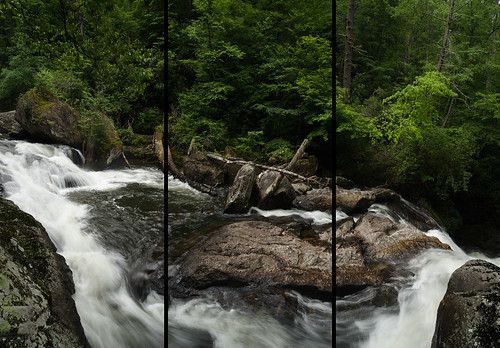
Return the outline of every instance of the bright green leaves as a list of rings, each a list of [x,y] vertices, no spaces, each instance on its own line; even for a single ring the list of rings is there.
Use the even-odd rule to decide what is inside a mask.
[[[437,125],[439,120],[443,117],[443,111],[441,106],[446,104],[449,97],[455,97],[458,95],[448,86],[445,77],[437,72],[429,72],[416,78],[414,83],[407,86],[384,100],[387,107],[380,118],[376,122],[384,138],[393,142],[399,142],[401,138],[410,138],[422,141],[422,129],[432,127]]]
[[[384,161],[393,182],[397,184],[415,185],[424,191],[432,191],[441,198],[446,198],[451,192],[467,191],[470,180],[472,176],[471,169],[478,147],[472,132],[465,128],[447,128],[435,127],[423,129],[422,134],[424,141],[418,142],[411,140],[404,140],[397,144],[389,144],[384,147],[385,157]]]
[[[312,138],[319,136],[326,142],[332,134],[331,124],[332,122],[332,86],[331,49],[329,41],[322,38],[310,36],[305,36],[300,38],[294,51],[298,59],[299,66],[298,77],[295,82],[296,88],[301,98],[302,102],[299,108],[302,109],[305,115],[305,120],[310,124],[314,125],[314,129],[309,133],[308,137]]]
[[[381,131],[375,126],[373,118],[365,116],[361,113],[355,110],[354,106],[350,104],[345,104],[344,97],[345,89],[338,86],[336,88],[336,105],[335,109],[336,117],[336,133],[349,133],[352,138],[369,138],[374,141],[382,137]]]

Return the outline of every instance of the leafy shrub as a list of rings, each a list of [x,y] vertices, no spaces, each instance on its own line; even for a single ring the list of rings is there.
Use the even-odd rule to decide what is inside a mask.
[[[88,97],[89,89],[85,82],[78,78],[71,71],[65,71],[43,69],[37,73],[35,77],[35,85],[39,91],[46,91],[57,97],[63,101],[73,106],[81,104],[82,100]]]
[[[163,115],[159,109],[152,108],[146,110],[139,113],[137,120],[133,125],[135,132],[142,134],[153,134],[157,126],[163,122]]]
[[[276,138],[267,143],[264,148],[268,159],[268,164],[274,164],[288,162],[293,158],[294,153],[292,148],[293,148],[290,142],[284,139],[280,138]]]
[[[263,131],[248,131],[246,136],[242,137],[239,137],[235,149],[239,155],[247,159],[252,160],[258,160],[262,159],[263,155],[263,150],[265,143],[263,136]]]

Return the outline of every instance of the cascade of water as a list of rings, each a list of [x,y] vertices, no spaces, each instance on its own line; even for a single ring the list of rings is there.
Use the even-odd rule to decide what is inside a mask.
[[[296,307],[284,309],[294,318],[289,320],[278,319],[266,311],[257,310],[240,300],[229,301],[229,298],[239,298],[238,289],[224,289],[222,296],[215,297],[206,292],[194,299],[180,299],[172,298],[168,310],[168,346],[174,348],[196,347],[203,348],[236,348],[240,347],[257,348],[266,347],[283,348],[315,347],[322,348],[330,347],[332,342],[332,303],[309,299],[291,291],[288,295],[296,299]],[[193,189],[186,184],[170,176],[168,180],[169,200],[169,228],[170,244],[174,243],[176,238],[183,238],[177,230],[183,225],[196,226],[199,219],[206,229],[208,220],[216,216],[219,221],[231,221],[231,215],[222,213],[223,203],[216,209],[211,210],[210,214],[200,213],[199,206],[214,205],[214,198]],[[297,216],[319,225],[333,222],[331,214],[320,212],[308,212],[295,209],[266,211],[253,207],[245,218],[253,214],[264,216]],[[169,264],[168,269],[169,277],[175,277],[179,270],[179,265]],[[196,201],[196,211],[188,211],[192,207],[186,204],[179,208],[179,201]],[[239,215],[232,218],[237,219],[243,217]],[[190,215],[191,219],[186,219],[185,215]]]
[[[90,207],[82,204],[73,203],[66,194],[76,190],[112,190],[130,183],[137,182],[163,188],[163,175],[160,171],[143,169],[90,172],[82,170],[70,158],[74,152],[70,147],[35,144],[19,141],[1,140],[0,145],[0,171],[3,175],[5,196],[26,212],[32,215],[45,227],[59,254],[63,255],[73,274],[76,292],[74,298],[86,335],[93,348],[124,347],[163,347],[163,297],[153,293],[142,303],[138,303],[128,292],[125,279],[126,265],[123,256],[112,250],[106,250],[96,238],[97,232],[90,229],[86,221]]]
[[[337,343],[342,347],[377,348],[430,348],[437,317],[438,306],[446,291],[449,278],[454,271],[468,261],[477,258],[485,260],[500,266],[500,258],[496,259],[489,258],[479,253],[468,255],[455,243],[445,231],[433,229],[425,232],[428,236],[433,236],[450,246],[452,250],[429,250],[419,255],[410,261],[408,268],[413,275],[401,281],[404,285],[397,288],[398,292],[397,304],[393,306],[376,308],[368,301],[374,297],[373,289],[369,288],[357,294],[350,295],[336,301],[337,311]],[[386,206],[378,204],[370,206],[368,213],[387,217],[395,222],[410,224],[392,211]],[[427,216],[423,211],[417,211],[422,216]],[[419,208],[412,206],[414,210]],[[341,308],[353,308],[347,310]]]

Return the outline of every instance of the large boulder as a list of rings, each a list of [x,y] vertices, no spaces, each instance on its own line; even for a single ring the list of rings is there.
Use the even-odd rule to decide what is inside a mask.
[[[98,113],[88,118],[84,118],[81,124],[85,127],[89,127],[86,131],[85,143],[82,145],[85,155],[87,164],[94,169],[103,169],[113,167],[122,167],[126,164],[122,154],[124,147],[115,128],[112,120],[103,113]]]
[[[336,286],[342,288],[364,287],[371,285],[380,285],[399,272],[403,271],[402,265],[423,251],[432,248],[450,250],[449,246],[441,242],[436,238],[428,236],[423,232],[408,225],[395,223],[388,218],[365,213],[355,223],[352,217],[343,220],[337,224],[336,231]]]
[[[224,210],[225,213],[247,213],[251,206],[251,198],[253,189],[255,184],[256,172],[255,167],[249,164],[245,164],[238,172],[236,176],[233,184],[230,188],[227,197]]]
[[[11,136],[15,136],[19,134],[22,130],[22,128],[18,121],[15,118],[15,110],[13,111],[5,112],[1,112],[0,115],[0,133],[3,134]]]
[[[495,348],[500,346],[500,267],[483,260],[470,260],[451,275],[446,293],[438,308],[436,327],[432,342],[432,348],[463,347]]]
[[[349,190],[343,189],[337,186],[335,198],[336,198],[336,207],[340,210],[347,214],[350,214],[364,212],[375,202],[375,196],[372,192],[368,191],[354,190]]]
[[[199,151],[194,151],[191,155],[183,157],[183,172],[187,179],[202,184],[213,186],[217,186],[224,183],[224,172],[222,168],[222,163],[212,160],[203,153]]]
[[[99,170],[112,166],[122,166],[126,163],[122,157],[123,147],[113,123],[111,119],[102,113],[97,113],[83,116],[76,110],[48,92],[34,88],[23,95],[19,100],[16,107],[15,118],[29,135],[30,139],[41,142],[55,143],[68,145],[82,150],[89,166]]]
[[[288,178],[283,176],[277,188],[268,198],[265,202],[260,204],[258,208],[267,209],[287,209],[292,207],[293,202],[297,195]],[[258,175],[256,182],[259,196],[261,198],[265,196],[264,194],[273,183],[280,173],[276,171],[266,170]]]
[[[345,213],[350,214],[361,213],[366,212],[371,205],[375,203],[385,203],[399,200],[399,195],[395,192],[386,188],[374,188],[365,190],[355,189],[344,189],[337,185],[336,188],[336,207]]]
[[[0,276],[0,347],[24,347],[28,348],[43,347],[66,348],[89,347],[72,296],[74,292],[74,285],[71,271],[66,264],[64,258],[56,253],[56,249],[43,227],[32,216],[21,211],[11,201],[0,199]]]
[[[16,109],[15,118],[23,128],[26,131],[35,139],[42,142],[58,143],[80,148],[83,142],[84,137],[78,126],[81,117],[80,113],[68,105],[62,102],[49,93],[45,93],[40,91],[35,88],[27,92],[19,99]]]
[[[228,224],[217,229],[180,257],[175,263],[178,267],[176,273],[169,277],[169,291],[177,295],[181,292],[186,292],[190,289],[203,289],[214,286],[224,286],[241,287],[249,285],[263,287],[277,287],[293,289],[310,296],[332,300],[332,251],[322,245],[315,245],[301,239],[294,231],[290,231],[284,226],[278,226],[262,221],[245,221]]]

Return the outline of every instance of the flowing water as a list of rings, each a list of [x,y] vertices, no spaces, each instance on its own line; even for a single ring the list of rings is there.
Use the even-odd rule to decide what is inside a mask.
[[[187,348],[191,347],[204,348],[268,348],[331,347],[333,340],[333,326],[332,303],[311,299],[289,290],[283,295],[289,298],[294,305],[286,306],[277,314],[273,309],[250,305],[242,299],[255,298],[261,299],[270,294],[239,289],[218,288],[208,290],[200,297],[188,299],[172,299],[168,311],[168,347],[173,348]],[[217,226],[233,221],[275,218],[286,218],[298,220],[306,220],[315,224],[332,223],[332,215],[319,212],[308,212],[297,210],[283,210],[263,211],[253,207],[248,214],[234,215],[222,214],[223,204],[220,197],[212,197],[197,191],[186,184],[170,176],[168,176],[168,205],[169,273],[175,273],[178,266],[174,264],[176,258],[195,243],[203,234]]]
[[[336,343],[339,348],[430,348],[437,317],[438,306],[446,291],[449,278],[455,270],[471,259],[482,259],[500,266],[500,258],[489,258],[480,253],[467,254],[460,247],[456,245],[447,233],[442,230],[433,229],[425,232],[427,235],[437,237],[440,241],[449,245],[452,250],[429,250],[417,256],[406,265],[411,275],[405,278],[393,279],[392,283],[386,285],[394,288],[397,292],[397,304],[387,307],[378,307],[372,304],[376,294],[376,288],[370,287],[354,294],[343,297],[336,297]],[[384,205],[376,204],[369,208],[369,213],[390,218],[395,223],[411,224]],[[347,217],[344,213],[337,211],[337,221]]]
[[[93,348],[147,348],[164,347],[164,298],[153,291],[141,299],[134,295],[130,277],[145,266],[157,244],[162,243],[164,214],[164,180],[162,172],[154,168],[139,168],[122,170],[86,171],[77,165],[83,162],[81,154],[70,147],[30,143],[22,141],[0,140],[0,179],[3,184],[5,198],[11,200],[24,211],[30,214],[44,226],[57,249],[72,270],[75,287],[74,299],[86,335]]]

